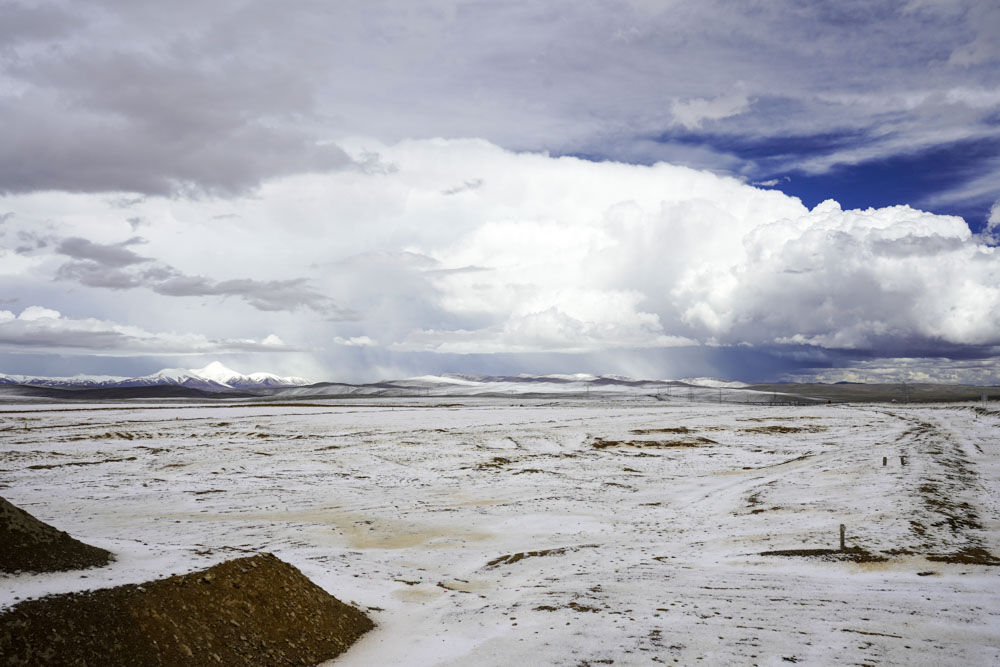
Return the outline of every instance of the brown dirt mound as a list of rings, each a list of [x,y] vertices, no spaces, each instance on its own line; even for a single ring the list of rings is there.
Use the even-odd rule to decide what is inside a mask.
[[[337,656],[375,625],[365,614],[329,595],[294,567],[269,554],[227,561],[203,571],[140,584],[73,594],[56,595],[22,603],[0,616],[0,653],[9,665],[64,664],[95,665],[139,665],[248,664],[261,665],[314,664]]]
[[[82,543],[56,528],[37,519],[4,499],[0,497],[0,572],[10,573],[19,571],[42,572],[62,571],[102,566],[114,559],[110,552]]]

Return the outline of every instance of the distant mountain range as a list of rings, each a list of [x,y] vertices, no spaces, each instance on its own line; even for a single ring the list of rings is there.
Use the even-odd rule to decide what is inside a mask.
[[[891,387],[866,392],[838,390],[835,398],[829,385],[749,385],[736,381],[702,377],[671,381],[634,379],[615,375],[569,374],[494,376],[466,374],[429,375],[370,383],[314,382],[302,377],[284,377],[268,372],[240,373],[216,361],[197,369],[165,369],[153,374],[136,377],[95,376],[45,377],[0,374],[0,395],[10,400],[232,399],[243,400],[303,400],[357,398],[484,397],[558,398],[587,397],[626,400],[741,402],[812,402],[829,400],[890,400],[896,398]],[[965,392],[959,395],[964,399],[972,395]]]
[[[71,377],[41,377],[0,374],[0,385],[15,385],[78,390],[88,389],[127,388],[163,386],[177,386],[209,392],[226,392],[234,390],[291,387],[309,385],[312,381],[299,377],[282,377],[268,372],[239,373],[216,361],[200,369],[164,369],[150,375],[134,377],[96,376],[79,375]]]
[[[0,374],[0,387],[9,387],[2,393],[39,397],[88,399],[142,397],[147,398],[256,397],[318,398],[327,397],[486,396],[626,395],[633,394],[668,395],[685,387],[702,389],[724,387],[731,389],[746,386],[742,383],[704,378],[693,378],[680,381],[640,380],[614,375],[568,374],[500,376],[461,374],[431,375],[361,384],[330,382],[315,382],[299,377],[282,377],[268,372],[240,373],[217,361],[197,369],[165,369],[146,376],[128,377],[79,375],[71,377],[42,377]]]
[[[231,392],[235,390],[302,388],[299,394],[328,393],[332,390],[338,393],[354,395],[390,395],[395,392],[443,395],[585,393],[589,391],[619,392],[640,389],[652,392],[678,386],[741,388],[748,385],[739,382],[706,378],[688,378],[678,381],[640,380],[614,375],[568,374],[499,376],[464,374],[431,375],[363,384],[316,382],[300,377],[282,377],[268,372],[240,373],[216,361],[198,369],[167,368],[149,375],[134,377],[123,377],[100,375],[80,375],[69,377],[43,377],[0,374],[0,385],[15,385],[67,389],[128,388],[164,386],[178,386],[208,392]]]
[[[614,375],[581,374],[571,374],[495,376],[464,374],[429,375],[364,384],[353,384],[325,382],[279,390],[281,396],[289,398],[353,397],[488,396],[550,397],[569,396],[597,396],[618,397],[641,396],[664,398],[671,396],[690,395],[690,391],[717,395],[720,385],[730,391],[740,391],[745,385],[741,383],[703,378],[682,381],[640,380]]]
[[[265,372],[242,374],[215,361],[200,369],[165,369],[153,374],[137,377],[92,376],[44,377],[0,374],[0,397],[6,400],[117,400],[128,399],[291,400],[446,397],[601,398],[612,400],[698,401],[702,402],[778,404],[828,402],[907,402],[980,400],[985,394],[991,402],[1000,398],[1000,388],[957,385],[909,384],[765,384],[749,385],[736,381],[702,377],[671,381],[635,379],[614,375],[570,374],[495,376],[464,374],[430,375],[362,384],[315,382],[299,377],[284,377]]]

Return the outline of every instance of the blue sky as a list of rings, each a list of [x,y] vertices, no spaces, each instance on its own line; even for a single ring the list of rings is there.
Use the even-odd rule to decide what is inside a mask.
[[[740,379],[865,379],[1000,382],[1000,58],[1000,10],[992,3],[958,0],[727,3],[689,0],[497,3],[468,0],[277,5],[262,0],[156,3],[21,1],[0,6],[0,372],[60,375],[79,373],[143,374],[166,366],[199,367],[216,358],[242,371],[265,370],[325,379],[366,380],[434,372],[593,372],[655,377],[719,375]]]

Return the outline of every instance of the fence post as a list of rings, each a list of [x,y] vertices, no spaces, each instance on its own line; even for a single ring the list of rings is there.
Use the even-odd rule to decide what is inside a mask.
[[[841,523],[839,527],[840,533],[840,550],[843,551],[845,550],[845,525]]]

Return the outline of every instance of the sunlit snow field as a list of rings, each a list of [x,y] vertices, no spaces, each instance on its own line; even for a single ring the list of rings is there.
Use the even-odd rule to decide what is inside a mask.
[[[41,595],[157,578],[265,550],[293,564],[335,596],[365,609],[379,626],[336,662],[343,665],[753,663],[986,665],[1000,662],[1000,567],[930,561],[925,557],[983,550],[1000,554],[1000,415],[965,406],[774,406],[599,398],[568,400],[464,398],[361,401],[308,406],[92,405],[0,405],[0,496],[85,542],[111,550],[119,560],[102,569],[56,574],[0,577],[0,606]],[[766,550],[838,548],[838,526],[845,523],[847,544],[890,558],[887,562],[859,563],[759,555]]]

